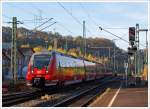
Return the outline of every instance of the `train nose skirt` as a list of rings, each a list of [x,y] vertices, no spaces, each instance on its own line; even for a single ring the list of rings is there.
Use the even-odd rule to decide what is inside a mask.
[[[45,84],[45,82],[44,78],[34,78],[33,81],[33,85],[37,87],[41,87],[42,85],[42,88]]]
[[[39,85],[40,83],[40,78],[34,78],[34,83],[35,85]]]

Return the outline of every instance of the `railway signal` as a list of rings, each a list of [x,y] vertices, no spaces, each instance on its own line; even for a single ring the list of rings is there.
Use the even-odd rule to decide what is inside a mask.
[[[137,47],[135,45],[131,47],[128,47],[128,53],[129,55],[133,55],[137,50]]]
[[[130,41],[134,42],[135,40],[135,27],[129,27],[129,41]]]
[[[135,44],[135,27],[129,27],[129,38],[130,46],[132,47],[128,47],[128,53],[129,55],[133,55],[137,50],[137,48]]]
[[[134,53],[132,49],[132,47],[128,47],[128,55],[133,55]]]
[[[137,47],[134,45],[132,48],[132,49],[135,53],[137,51]]]

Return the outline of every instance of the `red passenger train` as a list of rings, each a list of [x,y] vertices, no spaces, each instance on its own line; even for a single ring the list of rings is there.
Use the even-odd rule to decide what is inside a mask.
[[[79,58],[75,58],[75,57],[60,53],[55,51],[50,51],[52,52],[43,52],[35,53],[32,55],[29,63],[28,66],[27,74],[26,75],[27,85],[32,86],[39,87],[43,87],[53,85],[64,85],[77,83],[91,80],[98,79],[109,73],[109,74],[111,73],[110,70],[104,68],[103,64],[86,60]]]

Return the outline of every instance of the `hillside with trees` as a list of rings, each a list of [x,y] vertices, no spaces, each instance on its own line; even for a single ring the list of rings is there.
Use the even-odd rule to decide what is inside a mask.
[[[67,35],[69,36],[64,36],[57,32],[53,33],[54,32],[47,32],[31,30],[21,27],[17,29],[17,47],[20,48],[27,47],[34,48],[35,51],[39,51],[44,48],[48,48],[50,50],[54,48],[54,40],[57,40],[57,49],[58,51],[73,55],[73,56],[82,57],[84,56],[86,58],[104,63],[104,62],[108,62],[109,63],[113,61],[114,52],[114,48],[115,46],[115,50],[118,54],[124,52],[124,51],[116,46],[111,40],[103,38],[100,38],[101,36],[94,38],[90,37],[86,38],[86,55],[85,52],[84,44],[85,38],[84,40],[82,36],[73,36]],[[2,30],[2,41],[3,43],[8,42],[6,43],[11,42],[11,38],[12,36],[10,27],[3,27]],[[117,56],[115,60],[120,60],[127,57]],[[110,51],[105,47],[111,47]],[[120,65],[122,64],[118,61],[118,65]],[[97,47],[102,47],[100,48],[95,48]],[[106,48],[103,48],[104,47]]]
[[[67,49],[67,50],[75,48],[81,50],[83,53],[84,45],[83,46],[84,41],[82,36],[63,36],[57,32],[53,33],[54,32],[48,32],[50,33],[45,32],[29,30],[21,27],[22,28],[18,28],[17,42],[17,46],[20,47],[23,45],[29,45],[33,48],[39,46],[46,47],[46,45],[51,45],[53,48],[54,39],[57,39],[57,47],[60,48]],[[116,47],[116,49],[120,50],[111,40],[103,38],[93,38],[89,37],[91,38],[86,38],[86,43],[87,53],[94,53],[95,50],[90,47]],[[2,30],[2,42],[11,42],[11,38],[12,36],[11,32],[11,28],[9,27],[3,27]],[[102,51],[106,52],[109,50],[104,49]],[[107,56],[109,55],[107,53],[103,53]],[[97,49],[96,50],[97,52]],[[112,55],[112,52],[111,53]]]

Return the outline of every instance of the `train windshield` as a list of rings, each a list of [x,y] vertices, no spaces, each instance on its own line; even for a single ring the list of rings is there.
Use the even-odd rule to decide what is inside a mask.
[[[36,68],[41,69],[44,67],[47,68],[50,62],[51,55],[35,55],[34,58],[34,67],[38,67]]]

